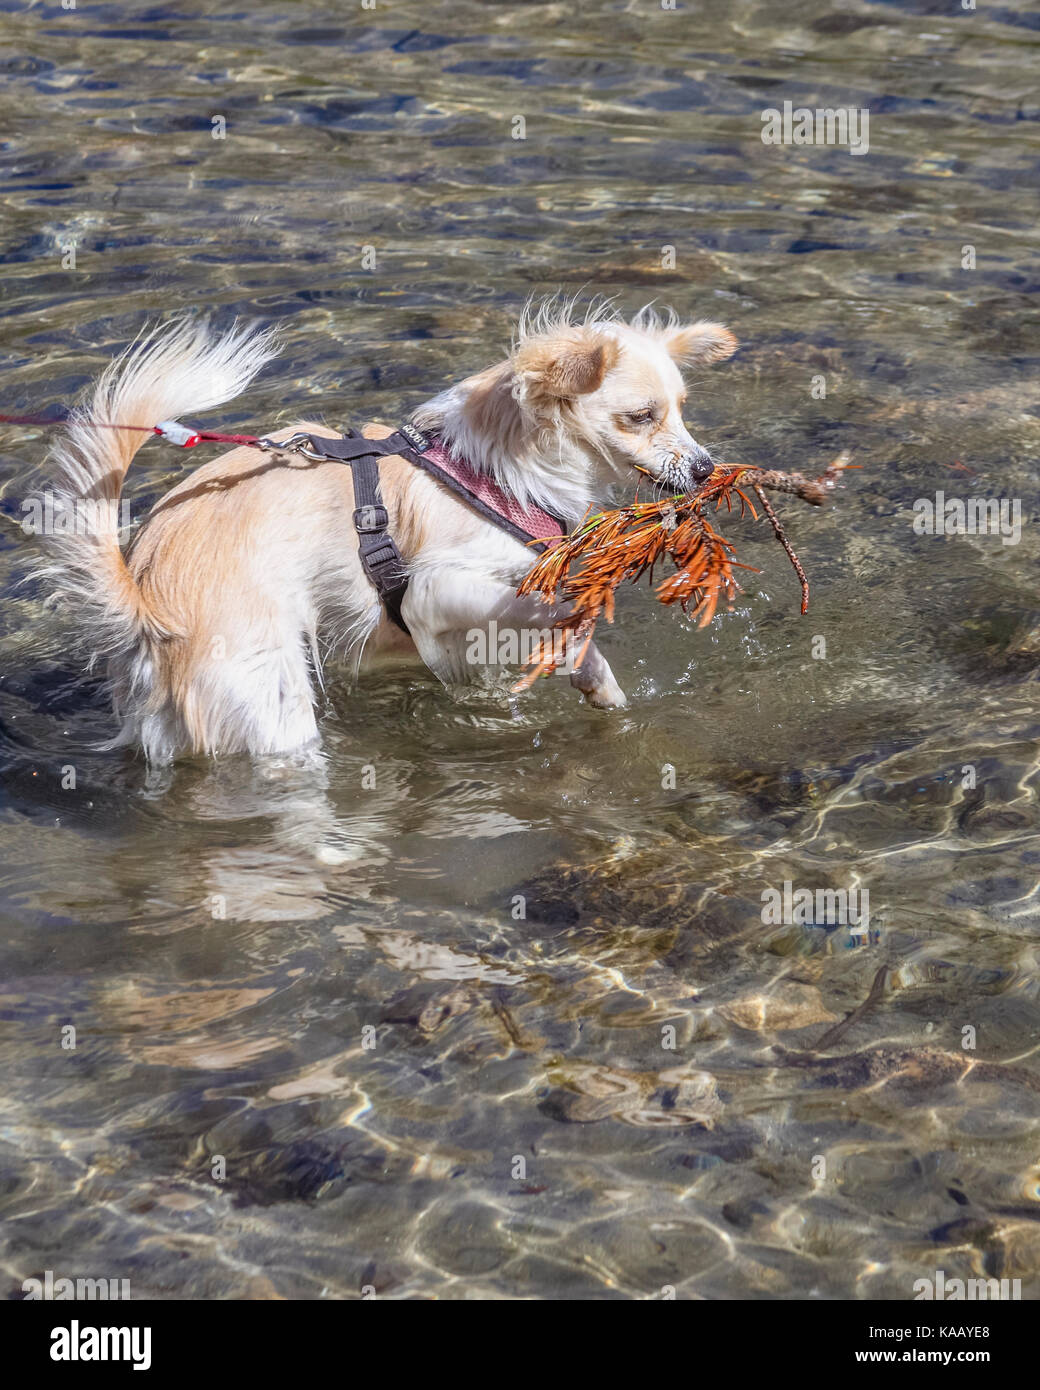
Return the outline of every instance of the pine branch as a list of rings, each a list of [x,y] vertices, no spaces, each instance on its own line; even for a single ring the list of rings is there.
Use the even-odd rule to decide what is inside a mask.
[[[554,624],[553,635],[562,633],[568,658],[577,643],[582,645],[573,665],[579,666],[600,617],[613,621],[615,591],[625,580],[635,583],[667,557],[676,570],[658,585],[655,596],[664,604],[677,603],[703,627],[709,624],[722,598],[730,607],[741,588],[733,571],[754,569],[736,560],[735,546],[715,530],[704,513],[712,502],[716,514],[724,502],[729,512],[738,501],[742,518],[748,512],[756,522],[760,515],[741,484],[753,492],[801,582],[801,613],[808,612],[809,587],[805,572],[764,489],[794,495],[814,506],[823,506],[851,463],[844,452],[818,478],[743,465],[717,471],[697,491],[654,502],[632,504],[586,517],[574,532],[546,550],[518,588],[518,595],[539,594],[546,603],[566,604],[569,611]],[[561,658],[558,640],[543,640],[514,691],[521,691],[555,669]]]

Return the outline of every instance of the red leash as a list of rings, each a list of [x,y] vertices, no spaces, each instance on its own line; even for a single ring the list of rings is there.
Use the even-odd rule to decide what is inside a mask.
[[[190,448],[204,442],[212,442],[238,445],[257,446],[261,444],[259,437],[247,435],[197,431],[176,422],[165,421],[153,426],[122,425],[83,419],[80,423],[99,428],[129,430],[154,434],[182,447]],[[51,427],[65,424],[69,417],[67,412],[64,416],[18,415],[0,414],[0,423],[32,425]]]

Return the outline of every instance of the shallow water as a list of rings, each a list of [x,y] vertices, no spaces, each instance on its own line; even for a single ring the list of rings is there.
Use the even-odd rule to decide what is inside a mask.
[[[603,644],[631,706],[604,716],[554,679],[514,704],[445,692],[421,670],[397,669],[329,692],[322,770],[227,763],[151,774],[129,755],[95,751],[114,726],[62,620],[22,578],[34,562],[20,504],[46,453],[40,430],[3,428],[0,566],[2,1182],[5,1293],[43,1273],[129,1279],[135,1297],[661,1297],[910,1298],[921,1276],[1020,1278],[1025,1298],[1040,1291],[1037,741],[1037,15],[1023,0],[963,13],[951,3],[772,6],[729,0],[668,12],[650,5],[396,4],[367,14],[281,0],[219,14],[198,3],[26,7],[4,0],[2,409],[68,401],[151,315],[185,305],[281,324],[285,356],[209,427],[250,431],[298,416],[395,421],[443,384],[498,357],[525,297],[558,287],[614,293],[627,311],[650,299],[731,323],[743,348],[693,384],[689,422],[720,458],[811,470],[848,447],[859,464],[832,510],[782,507],[814,588],[810,615],[799,619],[796,581],[768,534],[734,518],[726,531],[763,571],[705,633],[640,592],[625,593]],[[761,111],[784,104],[869,107],[870,150],[763,145]],[[1021,500],[1022,537],[914,535],[912,505],[936,494]],[[763,922],[763,892],[784,886],[868,890],[871,929]],[[137,516],[194,461],[158,443],[138,456],[128,486]]]

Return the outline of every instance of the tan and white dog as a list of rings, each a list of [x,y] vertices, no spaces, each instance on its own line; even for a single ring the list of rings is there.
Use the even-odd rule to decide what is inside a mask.
[[[516,586],[532,564],[532,551],[476,512],[435,479],[397,455],[383,460],[380,477],[392,535],[410,576],[401,609],[410,637],[390,623],[358,559],[351,468],[238,447],[198,469],[158,502],[125,555],[115,529],[55,535],[50,570],[57,591],[74,601],[93,655],[107,664],[114,703],[124,726],[112,745],[139,745],[155,763],[187,754],[287,753],[316,741],[315,699],[325,663],[338,659],[357,665],[364,650],[408,645],[445,685],[472,680],[466,634],[488,625],[545,628],[557,614],[536,599],[517,599]],[[572,527],[617,484],[635,485],[637,466],[668,491],[683,492],[711,473],[711,459],[682,423],[686,394],[680,369],[731,356],[737,345],[732,333],[714,322],[683,323],[645,310],[628,323],[602,307],[575,323],[568,309],[551,305],[521,321],[510,356],[426,402],[410,419],[524,505],[536,505]],[[146,434],[95,428],[91,420],[146,427],[221,404],[240,394],[275,351],[268,335],[237,329],[218,337],[199,322],[184,322],[141,339],[104,373],[55,455],[61,506],[88,500],[116,505],[128,467]],[[570,681],[593,706],[621,706],[626,700],[602,654],[592,644]],[[328,428],[305,423],[271,436],[281,440],[298,430],[335,437]],[[390,429],[370,424],[366,436],[384,438]]]

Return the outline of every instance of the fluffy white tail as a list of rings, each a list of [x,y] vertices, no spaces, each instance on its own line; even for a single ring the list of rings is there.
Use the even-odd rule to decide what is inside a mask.
[[[71,416],[66,436],[54,451],[50,514],[61,522],[47,539],[51,563],[40,573],[51,581],[56,596],[67,597],[74,605],[95,658],[131,654],[145,638],[161,638],[161,624],[150,611],[125,564],[118,537],[119,501],[125,475],[138,449],[150,437],[147,433],[96,427],[95,423],[144,426],[177,419],[183,412],[194,415],[238,396],[277,350],[269,333],[239,326],[218,337],[205,322],[185,320],[148,329],[99,377],[89,401]]]

